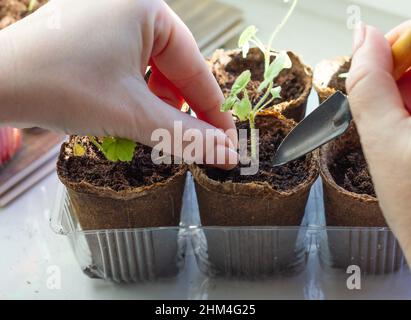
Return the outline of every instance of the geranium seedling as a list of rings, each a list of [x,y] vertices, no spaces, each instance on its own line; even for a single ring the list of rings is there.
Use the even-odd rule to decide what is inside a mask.
[[[264,78],[258,88],[258,91],[264,91],[262,96],[254,106],[248,97],[247,86],[251,79],[251,70],[246,70],[237,78],[232,87],[229,95],[221,106],[221,112],[226,112],[231,110],[240,121],[244,121],[248,120],[251,131],[251,157],[256,160],[257,154],[257,138],[255,128],[255,118],[258,113],[279,97],[280,99],[281,87],[279,86],[274,87],[274,81],[281,71],[292,67],[292,62],[286,51],[281,51],[276,54],[276,58],[271,62],[271,56],[273,53],[271,46],[273,39],[285,24],[294,10],[298,0],[294,0],[292,5],[286,15],[281,22],[276,28],[270,38],[268,45],[264,46],[263,42],[256,36],[258,29],[254,26],[248,26],[239,37],[238,45],[242,50],[243,56],[245,59],[250,48],[250,43],[259,48],[263,52],[265,65],[264,74]]]
[[[128,162],[132,160],[136,146],[137,146],[136,142],[128,139],[111,137],[106,137],[102,138],[102,143],[100,143],[93,137],[89,135],[89,139],[104,155],[109,161],[116,162],[120,161],[123,162]]]

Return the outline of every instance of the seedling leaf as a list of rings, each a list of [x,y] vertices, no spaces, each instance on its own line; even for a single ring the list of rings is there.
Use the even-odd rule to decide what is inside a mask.
[[[250,48],[250,45],[248,41],[247,43],[242,46],[242,55],[244,59],[246,58]]]
[[[242,100],[235,104],[233,110],[235,115],[242,121],[244,121],[248,119],[250,115],[251,109],[252,111],[252,106],[250,101],[246,95]]]
[[[123,138],[105,137],[101,146],[103,150],[104,154],[109,161],[115,162],[120,161],[127,162],[132,160],[136,146],[136,142]]]
[[[234,105],[238,100],[239,99],[235,96],[229,96],[224,102],[221,106],[220,109],[221,112],[226,112],[232,109]]]
[[[348,72],[344,73],[342,73],[337,76],[340,78],[347,78],[348,76]]]
[[[235,96],[239,94],[240,92],[244,90],[251,79],[251,72],[248,70],[241,72],[240,76],[238,76],[231,89],[231,96]]]
[[[288,69],[292,67],[292,62],[288,55],[286,51],[281,51],[267,69],[264,74],[264,80],[260,85],[258,89],[260,91],[262,90],[270,84],[279,74],[283,69]]]
[[[271,90],[271,94],[273,99],[281,98],[280,92],[281,94],[281,88],[282,90],[281,86],[278,86],[272,89]]]
[[[255,36],[258,30],[254,25],[250,25],[243,31],[239,38],[238,43],[238,47],[242,47],[251,40],[252,37]]]

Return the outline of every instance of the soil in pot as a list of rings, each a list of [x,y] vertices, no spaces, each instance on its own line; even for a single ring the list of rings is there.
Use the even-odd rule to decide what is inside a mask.
[[[361,148],[357,148],[353,150],[346,150],[336,157],[335,163],[330,164],[330,171],[336,183],[346,190],[358,194],[366,194],[376,198],[374,187],[365,157]]]
[[[80,137],[72,136],[68,143],[63,144],[57,166],[59,178],[66,186],[80,224],[83,230],[155,227],[168,226],[178,226],[185,178],[185,167],[176,165],[154,165],[151,159],[151,148],[138,144],[131,162],[112,162],[106,159],[102,153],[91,143],[87,137]],[[84,147],[86,152],[83,156],[74,156],[73,151],[74,144],[80,144]]]
[[[256,226],[300,226],[304,215],[304,211],[310,188],[318,174],[316,156],[311,154],[282,167],[272,168],[271,161],[279,144],[296,123],[276,114],[259,115],[256,120],[256,126],[259,130],[260,138],[260,165],[258,174],[251,176],[240,175],[240,167],[227,171],[194,165],[190,168],[194,177],[202,225],[208,228],[203,229],[207,245],[198,237],[199,254],[197,258],[201,265],[207,267],[209,273],[253,277],[298,270],[305,264],[304,243],[297,242],[298,228],[284,230],[276,229],[257,230]],[[237,122],[237,128],[248,128],[248,124],[244,122]],[[239,226],[246,227],[242,229],[234,228]],[[204,262],[205,255],[209,259]],[[227,228],[213,228],[222,226]]]
[[[33,7],[29,8],[31,0],[0,0],[0,30],[14,23],[30,14],[46,3],[49,1],[47,0],[38,0],[33,3]]]
[[[236,78],[245,70],[251,70],[252,78],[247,87],[248,93],[254,105],[262,97],[262,93],[257,90],[258,87],[263,80],[264,72],[264,56],[258,48],[251,48],[244,59],[240,50],[225,51],[217,49],[208,61],[210,68],[225,96],[227,97]],[[291,52],[288,52],[293,64],[293,68],[283,70],[275,80],[274,86],[282,86],[281,98],[276,99],[266,109],[272,109],[282,113],[285,117],[299,121],[304,117],[305,113],[307,100],[312,86],[312,72],[310,68],[304,64],[298,56]]]
[[[317,92],[319,96],[320,102],[322,102],[337,91],[340,91],[346,94],[346,89],[345,84],[346,78],[340,76],[340,75],[348,72],[351,66],[351,58],[347,56],[343,56],[332,59],[323,61],[317,64],[314,71],[313,82],[314,87]]]

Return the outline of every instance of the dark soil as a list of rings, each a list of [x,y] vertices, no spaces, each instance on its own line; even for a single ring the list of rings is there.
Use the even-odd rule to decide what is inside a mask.
[[[210,61],[212,72],[225,96],[227,97],[235,80],[243,71],[250,70],[252,75],[251,80],[247,87],[248,93],[254,104],[257,103],[263,94],[263,93],[257,91],[258,87],[263,80],[264,70],[264,55],[258,48],[252,48],[245,59],[243,58],[241,53],[233,53],[227,56],[225,52],[221,52],[221,56],[215,56]],[[277,104],[286,101],[290,101],[299,97],[304,90],[305,85],[301,78],[292,68],[291,70],[283,70],[275,80],[275,86],[282,86],[281,98],[275,100],[272,104]]]
[[[371,196],[376,197],[375,191],[365,158],[361,149],[356,149],[347,152],[337,157],[334,163],[330,167],[330,172],[337,184],[347,190],[359,194],[367,194]]]
[[[345,62],[332,77],[328,85],[330,87],[340,91],[344,93],[345,94],[347,94],[346,90],[346,86],[345,84],[346,78],[339,77],[339,75],[343,73],[347,73],[350,69],[351,65],[351,60]]]
[[[108,161],[100,151],[91,143],[87,137],[75,137],[76,141],[86,148],[86,154],[83,156],[74,156],[73,151],[74,137],[71,137],[70,141],[66,143],[65,154],[61,154],[58,165],[59,174],[70,181],[78,183],[78,182],[85,181],[95,186],[107,187],[116,191],[125,190],[137,187],[150,185],[156,183],[165,181],[172,176],[179,170],[180,166],[163,164],[159,165],[154,164],[151,159],[151,148],[143,145],[138,145],[133,158],[131,162],[115,162]]]
[[[203,167],[208,177],[214,180],[222,182],[229,181],[237,183],[268,182],[273,189],[280,191],[290,190],[303,182],[307,177],[310,164],[306,156],[282,166],[276,167],[272,167],[272,162],[277,149],[280,144],[285,137],[285,133],[280,131],[263,129],[260,128],[259,147],[259,172],[255,175],[240,175],[241,164],[231,171],[227,171],[209,167]],[[236,129],[249,129],[248,122],[239,122]]]
[[[0,0],[0,30],[14,23],[28,15],[33,12],[28,12],[28,7],[31,0]],[[33,11],[34,11],[49,1],[47,0],[38,0],[34,6]]]

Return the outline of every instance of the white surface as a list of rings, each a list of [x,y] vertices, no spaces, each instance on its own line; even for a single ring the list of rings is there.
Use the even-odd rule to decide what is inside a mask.
[[[319,274],[310,281],[306,281],[307,272],[316,265],[317,261],[311,260],[307,271],[295,277],[266,281],[240,281],[216,279],[208,279],[197,270],[192,254],[188,253],[188,262],[184,271],[178,279],[154,284],[117,285],[99,280],[93,280],[83,275],[76,261],[66,237],[54,234],[49,227],[49,218],[54,202],[58,182],[54,173],[39,184],[17,201],[5,209],[0,209],[0,299],[157,299],[238,299],[245,298],[266,299],[275,298],[286,299],[295,298],[299,299],[308,298],[314,299],[335,298],[411,298],[411,277],[378,277],[363,282],[362,290],[351,291],[346,288],[347,275],[343,273],[327,274]],[[344,19],[337,21],[325,18],[321,8],[310,8],[318,13],[307,12],[304,6],[291,20],[285,31],[274,41],[277,48],[291,48],[303,54],[308,62],[313,64],[324,58],[348,53],[351,47],[350,40],[352,32],[346,29]],[[265,1],[261,0],[249,1],[225,0],[246,9],[247,21],[255,23],[261,29],[261,39],[267,39],[276,19],[284,13],[277,10],[280,1]],[[385,30],[399,22],[401,18],[397,16],[379,16],[374,10],[363,10]],[[57,289],[50,288],[50,281],[56,274],[58,269],[61,277],[61,288]],[[314,95],[310,99],[310,107],[316,104],[317,100]],[[335,1],[345,10],[346,6],[341,6],[341,1]],[[344,18],[345,12],[338,11]],[[322,1],[312,0],[317,3]]]

